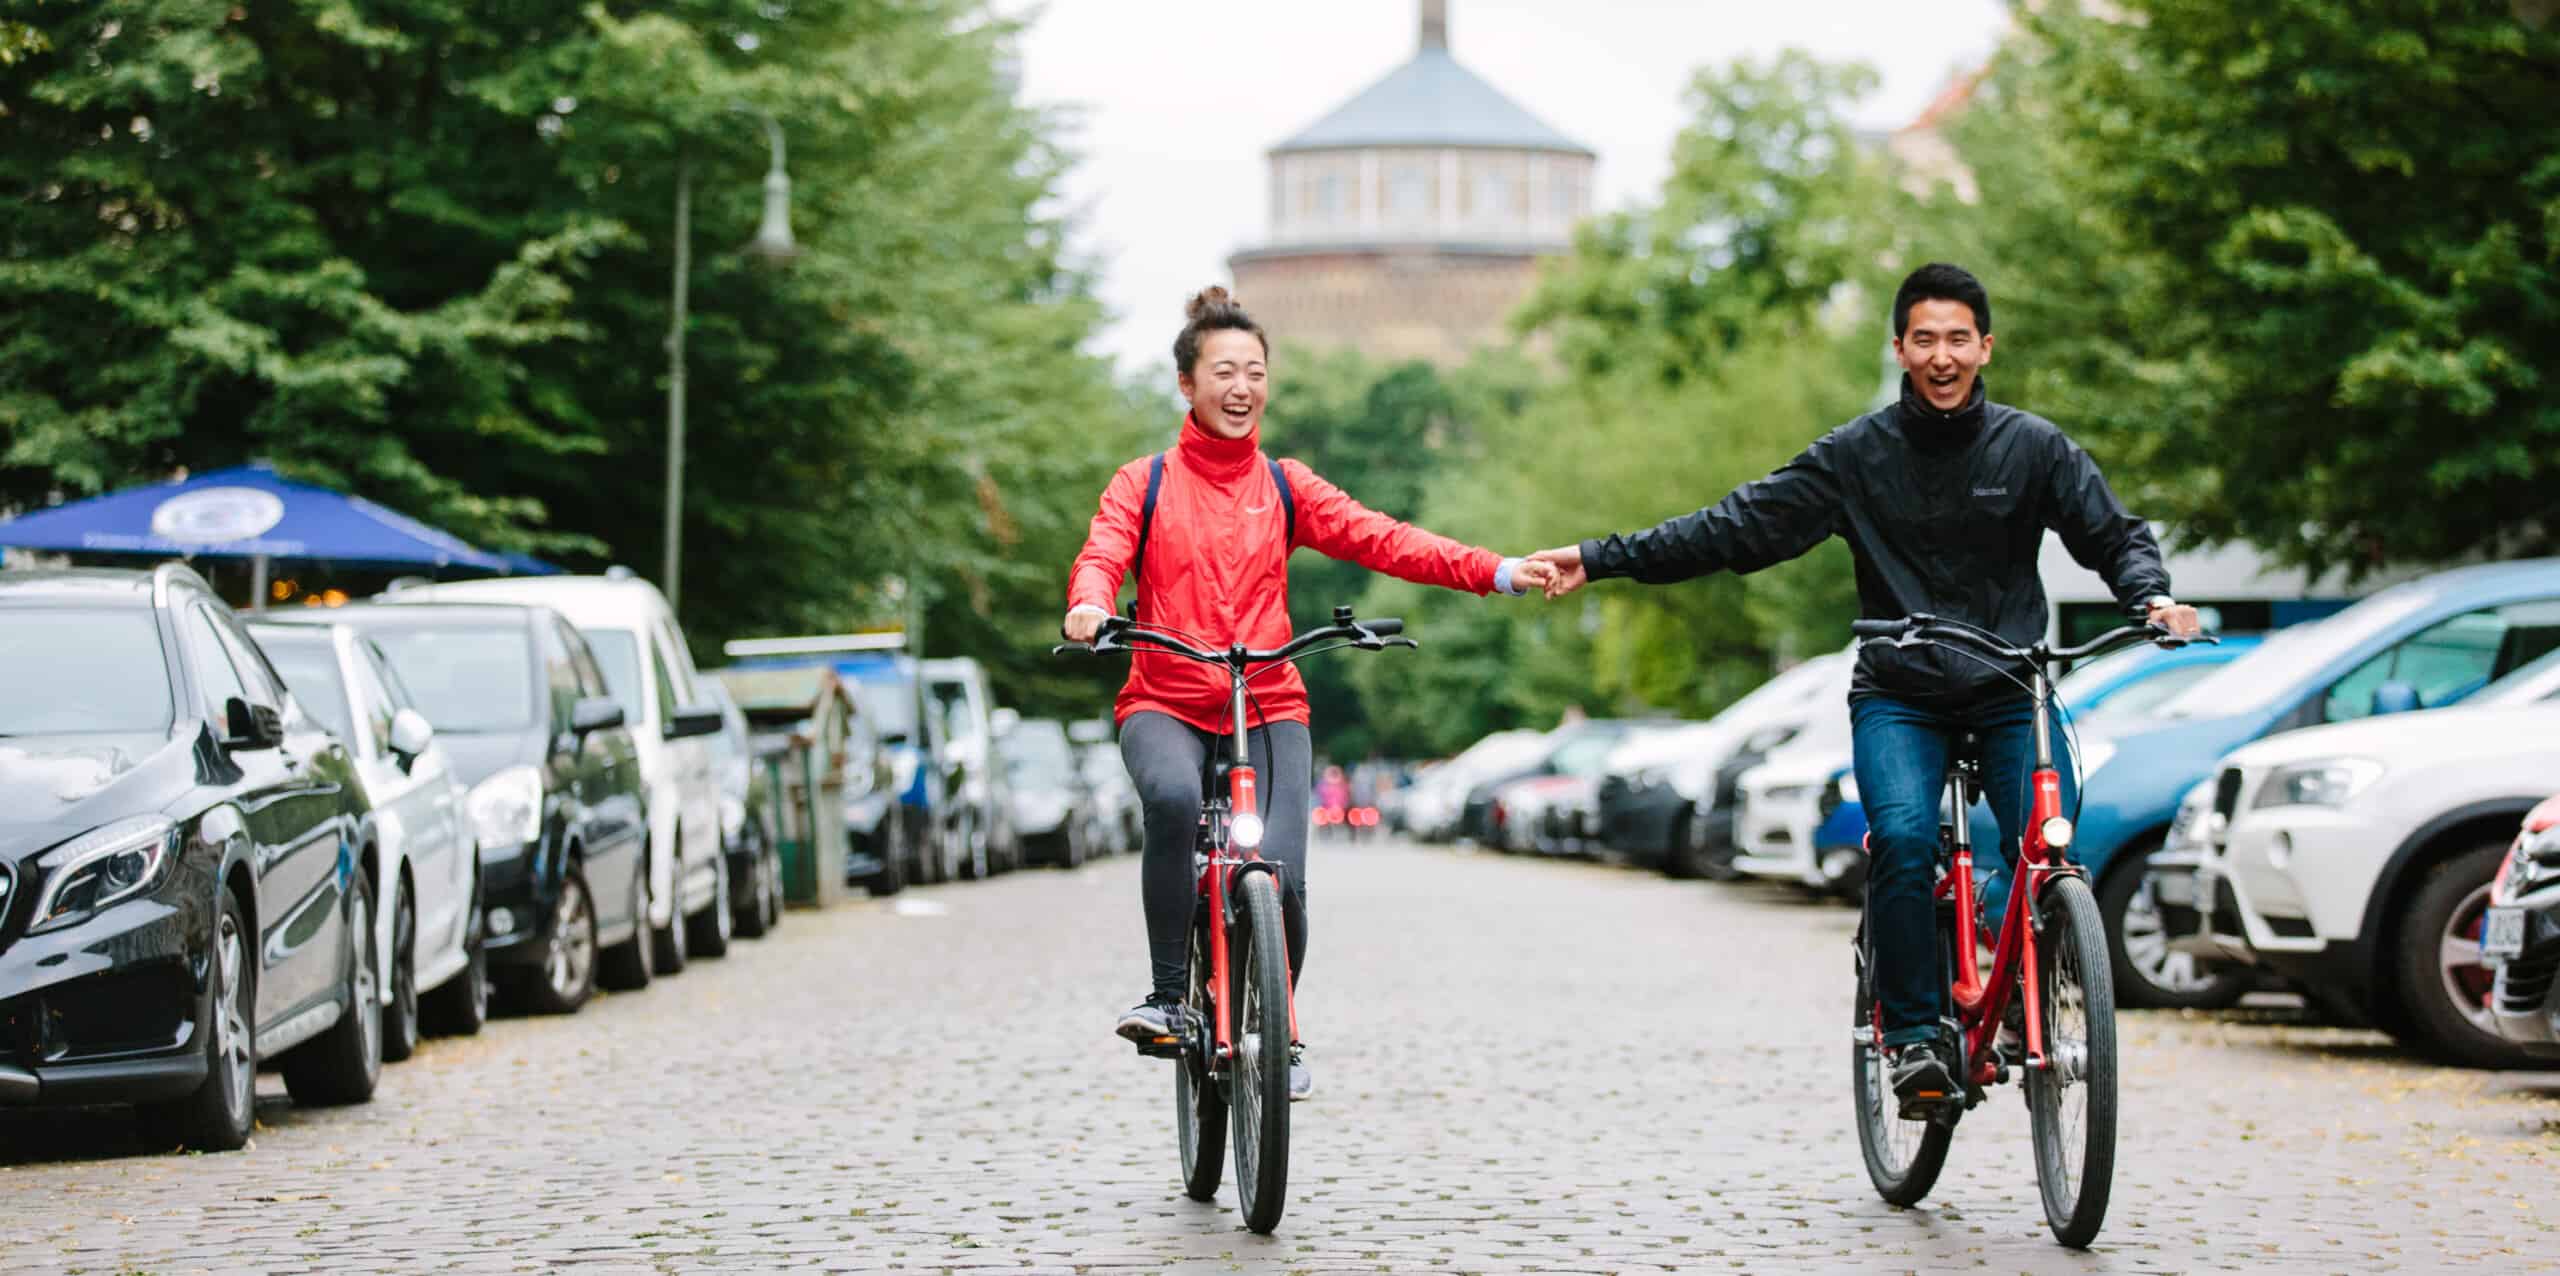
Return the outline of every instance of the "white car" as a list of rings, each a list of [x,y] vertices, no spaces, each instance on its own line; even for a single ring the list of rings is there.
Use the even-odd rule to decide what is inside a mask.
[[[487,1017],[487,989],[480,903],[477,835],[466,815],[466,790],[422,715],[372,639],[319,613],[308,618],[283,615],[247,626],[298,702],[345,742],[376,833],[384,898],[373,928],[378,969],[389,973],[382,982],[382,1058],[398,1062],[414,1052],[422,1031],[475,1034]]]
[[[379,598],[386,603],[487,602],[546,605],[563,614],[584,635],[624,716],[636,750],[648,812],[648,921],[654,934],[654,965],[658,974],[680,971],[692,953],[724,955],[734,930],[727,857],[723,854],[720,781],[709,736],[722,730],[722,714],[698,673],[664,597],[653,585],[619,569],[607,576],[506,578],[403,588]]]
[[[1847,700],[1855,658],[1845,656],[1825,666],[1818,677],[1800,683],[1802,717],[1793,737],[1768,752],[1761,764],[1739,776],[1734,823],[1735,869],[1749,875],[1791,881],[1819,890],[1830,889],[1850,875],[1850,865],[1834,865],[1829,873],[1816,855],[1812,837],[1822,818],[1821,802],[1825,789],[1849,758],[1851,737]]]
[[[1611,770],[1627,775],[1626,791],[1643,802],[1648,791],[1666,788],[1678,795],[1682,809],[1673,813],[1671,826],[1664,830],[1664,871],[1681,878],[1702,875],[1707,826],[1719,820],[1715,810],[1718,773],[1738,754],[1772,748],[1792,737],[1819,708],[1844,704],[1851,655],[1841,651],[1816,657],[1784,670],[1704,723],[1689,725],[1622,747],[1611,759]],[[1727,810],[1720,819],[1729,826],[1737,813]]]
[[[1533,761],[1545,747],[1545,734],[1524,728],[1494,732],[1430,771],[1428,777],[1417,782],[1405,805],[1408,830],[1425,841],[1445,841],[1454,836],[1467,794],[1482,780]]]
[[[2344,1000],[2393,1033],[2457,1062],[2488,1066],[2517,1062],[2522,1055],[2499,1035],[2485,1003],[2491,978],[2479,955],[2479,932],[2493,876],[2522,815],[2551,792],[2560,773],[2560,652],[2522,668],[2457,708],[2370,718],[2274,735],[2228,754],[2190,821],[2201,825],[2203,852],[2193,892],[2209,944],[2223,956],[2274,970]]]

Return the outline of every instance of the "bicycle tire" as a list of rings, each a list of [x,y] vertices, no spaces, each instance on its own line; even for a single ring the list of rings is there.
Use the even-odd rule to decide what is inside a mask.
[[[2061,1245],[2084,1249],[2101,1228],[2111,1192],[2117,1118],[2117,1046],[2111,959],[2095,898],[2084,879],[2067,875],[2053,879],[2040,898],[2039,1001],[2048,1067],[2027,1070],[2025,1078],[2039,1184],[2050,1228]]]
[[[1911,1208],[1929,1194],[1943,1170],[1953,1135],[1953,1122],[1902,1120],[1873,1025],[1876,1003],[1868,971],[1872,963],[1862,954],[1859,965],[1852,1051],[1853,1093],[1862,1158],[1873,1186],[1888,1204]]]
[[[1194,1018],[1175,1071],[1176,1126],[1186,1196],[1205,1203],[1214,1199],[1223,1177],[1228,1127],[1227,1097],[1210,1073],[1209,1059],[1215,1043],[1207,1030],[1209,960],[1204,922],[1192,926],[1185,1014]]]
[[[1236,1049],[1228,1086],[1238,1195],[1248,1230],[1266,1235],[1276,1227],[1285,1207],[1289,1141],[1288,970],[1282,910],[1275,878],[1268,872],[1245,873],[1241,883],[1242,917],[1230,940],[1230,952],[1241,954],[1230,970],[1234,982],[1231,1038]]]

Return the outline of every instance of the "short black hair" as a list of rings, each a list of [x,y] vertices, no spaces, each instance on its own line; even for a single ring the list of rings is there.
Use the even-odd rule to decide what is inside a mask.
[[[1990,305],[1986,289],[1972,273],[1953,264],[1933,262],[1916,269],[1901,284],[1893,301],[1892,333],[1897,340],[1905,336],[1911,307],[1918,302],[1936,300],[1960,302],[1971,310],[1979,335],[1989,335],[1992,329]]]

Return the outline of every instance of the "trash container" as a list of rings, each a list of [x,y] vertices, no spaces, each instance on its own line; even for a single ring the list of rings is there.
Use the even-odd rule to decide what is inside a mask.
[[[821,908],[845,900],[848,845],[842,810],[844,757],[855,703],[849,690],[831,668],[819,666],[714,670],[711,674],[726,686],[755,731],[757,761],[773,800],[772,822],[780,854],[785,898],[792,904]]]

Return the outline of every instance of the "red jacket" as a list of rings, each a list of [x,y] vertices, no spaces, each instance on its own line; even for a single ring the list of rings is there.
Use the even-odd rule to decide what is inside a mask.
[[[1487,594],[1494,588],[1500,556],[1417,528],[1367,508],[1299,462],[1282,459],[1296,505],[1296,541],[1286,545],[1285,516],[1257,435],[1231,441],[1204,432],[1187,415],[1168,459],[1147,548],[1142,617],[1147,624],[1181,630],[1215,648],[1237,641],[1254,648],[1277,648],[1291,637],[1285,560],[1298,545],[1410,581]],[[1123,465],[1107,486],[1069,580],[1069,606],[1092,605],[1112,612],[1136,551],[1151,456]],[[1159,711],[1212,733],[1231,730],[1228,677],[1223,670],[1168,653],[1138,650],[1115,709],[1118,721],[1142,711]],[[1253,721],[1308,721],[1304,683],[1293,667],[1258,677],[1252,685],[1261,710]]]

